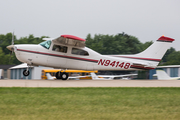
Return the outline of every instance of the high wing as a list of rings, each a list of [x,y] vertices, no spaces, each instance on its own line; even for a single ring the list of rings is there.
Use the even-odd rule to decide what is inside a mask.
[[[85,47],[85,41],[87,40],[71,35],[61,35],[61,36],[53,40],[52,41],[57,44],[61,44],[66,45],[80,47]]]

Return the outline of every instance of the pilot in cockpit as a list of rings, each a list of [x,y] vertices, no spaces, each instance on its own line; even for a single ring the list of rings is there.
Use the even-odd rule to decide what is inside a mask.
[[[58,46],[55,50],[55,51],[59,52],[60,51]]]

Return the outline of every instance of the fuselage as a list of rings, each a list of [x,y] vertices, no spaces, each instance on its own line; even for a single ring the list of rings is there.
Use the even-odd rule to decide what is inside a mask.
[[[145,50],[137,54],[131,55],[102,55],[86,47],[85,46],[85,40],[81,38],[75,36],[69,35],[61,35],[61,36],[55,39],[49,39],[49,38],[45,41],[37,45],[23,44],[25,45],[11,45],[7,46],[8,49],[15,52],[17,59],[22,62],[29,64],[27,65],[42,66],[46,66],[55,68],[66,69],[71,69],[92,70],[131,70],[148,69],[152,69],[156,68],[165,53],[174,40],[174,39],[168,37],[162,36],[157,40],[150,46]]]
[[[49,47],[47,48],[40,44],[36,45],[23,44],[21,45],[14,45],[14,51],[18,60],[22,62],[26,63],[30,65],[35,65],[46,66],[55,68],[74,69],[93,70],[123,70],[123,69],[127,70],[131,70],[132,68],[131,69],[132,62],[131,62],[126,58],[120,58],[106,55],[102,55],[86,47],[81,48],[77,47],[61,45],[61,44],[54,44],[54,43],[50,41],[51,43]],[[59,51],[55,51],[54,48],[55,45],[58,46],[56,45],[62,46],[66,48],[66,51],[63,52]],[[80,52],[82,53],[77,53]]]

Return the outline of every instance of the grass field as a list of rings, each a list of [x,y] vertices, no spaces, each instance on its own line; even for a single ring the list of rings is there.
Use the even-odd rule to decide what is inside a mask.
[[[65,119],[70,120],[180,120],[180,88],[0,88],[0,120],[61,120]]]

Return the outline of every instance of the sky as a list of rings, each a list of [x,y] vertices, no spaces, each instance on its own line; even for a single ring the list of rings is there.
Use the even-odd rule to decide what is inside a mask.
[[[180,51],[180,0],[0,0],[0,34],[6,34],[14,31],[17,38],[29,36],[29,34],[33,34],[35,37],[48,36],[54,38],[58,37],[63,34],[68,34],[77,36],[82,38],[86,38],[89,33],[93,36],[96,34],[111,35],[115,35],[124,32],[129,35],[135,36],[143,43],[150,41],[154,41],[158,39],[162,35],[176,39],[175,40],[171,47],[173,47],[178,51]]]

